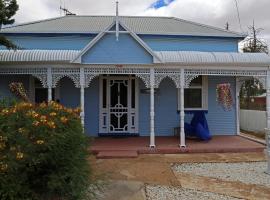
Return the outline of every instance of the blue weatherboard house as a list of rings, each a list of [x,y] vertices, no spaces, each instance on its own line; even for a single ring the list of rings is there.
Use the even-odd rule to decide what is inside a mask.
[[[180,127],[180,147],[186,147],[184,123],[190,123],[195,112],[204,113],[211,135],[235,135],[239,134],[238,95],[242,81],[254,76],[265,84],[266,77],[270,78],[269,68],[270,64],[270,59],[268,55],[260,53],[252,54],[238,53],[238,44],[246,35],[172,17],[147,17],[117,16],[67,16],[22,24],[4,28],[0,32],[23,49],[15,51],[10,51],[1,46],[0,53],[0,92],[2,96],[11,96],[8,85],[12,82],[22,82],[27,90],[32,101],[37,102],[56,100],[68,107],[82,107],[81,119],[87,134],[94,137],[119,135],[132,136],[150,136],[150,147],[155,147],[155,136],[174,136],[174,127]],[[217,88],[219,84],[230,84],[230,89],[233,97],[232,108],[226,111],[217,101]],[[268,80],[268,90],[270,85]]]

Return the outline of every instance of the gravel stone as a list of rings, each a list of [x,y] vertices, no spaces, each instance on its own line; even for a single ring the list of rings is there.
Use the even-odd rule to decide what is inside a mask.
[[[181,187],[158,186],[147,185],[146,186],[146,192],[147,200],[240,200],[237,198],[208,192],[203,192],[195,190],[181,188]]]
[[[269,187],[270,187],[270,176],[265,173],[267,166],[267,162],[245,162],[241,163],[191,163],[177,164],[172,167],[175,172],[191,173],[192,174],[201,176],[212,177],[224,180],[233,181],[238,181],[249,184],[263,185]]]

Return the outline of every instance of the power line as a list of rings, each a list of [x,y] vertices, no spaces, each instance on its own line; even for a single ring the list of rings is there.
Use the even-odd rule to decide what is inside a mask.
[[[241,31],[244,32],[242,28],[241,20],[240,15],[239,6],[238,5],[238,1],[236,0],[234,0],[235,2],[237,12],[238,20],[240,28]]]

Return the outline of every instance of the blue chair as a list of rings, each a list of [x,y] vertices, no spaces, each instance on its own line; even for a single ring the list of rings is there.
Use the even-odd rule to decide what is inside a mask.
[[[185,124],[185,133],[187,137],[195,137],[201,139],[199,140],[207,141],[211,139],[211,136],[208,125],[205,115],[204,111],[197,111],[195,112],[190,124],[186,123]]]

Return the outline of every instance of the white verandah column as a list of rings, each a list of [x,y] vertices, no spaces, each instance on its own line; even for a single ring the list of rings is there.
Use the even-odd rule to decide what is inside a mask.
[[[184,96],[185,80],[185,74],[184,69],[181,69],[180,80],[180,146],[181,148],[185,148],[186,147],[185,138],[184,121],[185,114],[184,111]]]
[[[48,68],[47,69],[47,80],[48,94],[48,102],[52,101],[52,68],[50,67]]]
[[[266,173],[270,175],[270,70],[269,68],[267,72],[266,83],[266,91],[267,93],[266,98],[266,102],[267,118],[267,129],[266,134],[267,150],[268,164],[268,168]]]
[[[81,123],[84,129],[85,119],[85,79],[84,68],[81,67],[80,70],[80,105],[81,111],[80,115],[81,119]]]
[[[155,72],[154,68],[151,68],[150,71],[150,148],[155,148],[155,133],[154,120],[155,116],[154,105],[154,95],[155,79]]]

